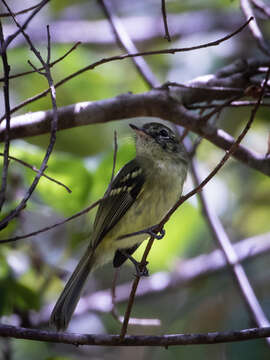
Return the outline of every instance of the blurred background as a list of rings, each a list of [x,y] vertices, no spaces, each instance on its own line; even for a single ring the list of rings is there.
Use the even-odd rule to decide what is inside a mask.
[[[194,197],[182,205],[166,225],[166,237],[160,241],[156,241],[148,258],[150,278],[142,281],[141,288],[147,290],[136,298],[131,317],[158,320],[159,326],[129,326],[128,334],[164,334],[236,330],[255,326],[245,305],[229,269],[225,268],[215,270],[216,258],[200,256],[212,253],[217,247],[201,212],[198,200]],[[1,232],[2,239],[29,233],[73,215],[101,197],[110,181],[113,161],[113,131],[117,130],[118,139],[117,170],[135,155],[134,144],[128,123],[154,120],[141,118],[75,128],[57,133],[56,145],[48,164],[47,174],[68,186],[72,193],[47,179],[42,178],[26,209]],[[49,231],[24,240],[0,246],[0,315],[2,323],[47,329],[50,312],[65,283],[87,245],[91,234],[95,211]],[[251,283],[265,313],[270,318],[269,257],[267,251],[256,257],[251,256],[262,242],[269,244],[270,223],[269,218],[270,189],[269,178],[234,159],[230,160],[205,188],[206,197],[222,222],[232,242],[246,241],[242,247],[252,258],[243,263]],[[134,1],[114,0],[113,5],[125,28],[141,52],[165,48],[191,46],[215,40],[235,30],[245,21],[237,0],[210,0],[166,1],[169,28],[173,43],[165,41],[160,0]],[[68,1],[51,0],[26,28],[29,35],[42,54],[46,55],[46,25],[50,24],[52,43],[52,61],[61,56],[77,41],[83,42],[76,50],[53,68],[52,73],[55,82],[97,60],[122,53],[116,43],[107,20],[98,1]],[[1,338],[0,358],[53,360],[76,359],[206,359],[239,360],[270,359],[270,349],[264,340],[212,345],[180,346],[166,349],[148,347],[134,348],[121,348],[61,345]],[[263,58],[248,29],[218,46],[186,53],[150,56],[145,59],[160,82],[173,81],[182,83],[198,76],[212,73],[238,59]],[[140,93],[150,90],[137,72],[131,60],[108,63],[80,75],[57,89],[57,106],[61,107],[79,102],[101,100],[129,92]],[[71,322],[69,332],[119,334],[121,326],[111,314],[110,290],[114,272],[111,263],[92,275],[85,288],[85,296]],[[36,174],[17,162],[10,161],[7,200],[3,209],[3,216],[17,205]],[[49,139],[49,134],[12,141],[11,155],[37,167],[41,164]],[[47,88],[45,78],[36,73],[10,80],[11,107]],[[256,120],[244,141],[245,146],[262,154],[266,154],[269,129],[269,107],[262,107],[257,114]],[[30,70],[27,60],[39,65],[21,35],[7,51],[12,74]],[[217,125],[236,138],[250,115],[250,107],[227,108],[220,114]],[[200,177],[206,177],[225,153],[204,139],[196,152]],[[116,292],[118,313],[124,314],[129,291],[128,283],[133,280],[134,266],[127,261],[119,272]],[[15,115],[52,108],[50,98],[45,97],[21,109]],[[257,19],[267,39],[270,28],[269,20],[257,10]],[[37,2],[13,0],[11,5],[14,12],[32,6]],[[10,18],[2,18],[5,37],[16,30]],[[190,175],[185,185],[185,193],[193,188]],[[134,254],[138,260],[143,254],[144,245]],[[4,113],[3,93],[1,89],[1,117]],[[16,18],[21,22],[29,15],[23,13]],[[1,14],[7,11],[0,5]]]

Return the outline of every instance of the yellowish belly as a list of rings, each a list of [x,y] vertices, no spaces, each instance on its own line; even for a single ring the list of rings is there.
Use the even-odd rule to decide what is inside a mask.
[[[161,186],[159,182],[152,181],[145,185],[142,193],[140,193],[134,204],[131,206],[123,217],[116,225],[102,240],[96,250],[98,256],[100,260],[100,265],[110,261],[113,257],[116,250],[121,249],[130,248],[136,244],[141,242],[149,237],[147,234],[142,234],[130,237],[120,239],[122,236],[146,229],[159,223],[165,215],[178,199],[182,192],[184,177],[176,175],[174,178],[169,177],[167,182],[163,181]]]

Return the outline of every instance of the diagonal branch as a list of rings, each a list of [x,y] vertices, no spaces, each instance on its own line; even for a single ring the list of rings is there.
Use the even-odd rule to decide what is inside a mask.
[[[128,54],[138,53],[137,48],[131,40],[122,23],[114,13],[113,14],[111,3],[106,0],[98,0],[111,26],[114,35],[120,47],[124,49]],[[159,85],[159,81],[156,78],[151,69],[146,62],[143,57],[131,57],[132,60],[135,66],[142,78],[150,88],[152,88]]]
[[[253,36],[262,52],[268,56],[270,56],[270,49],[269,45],[265,42],[263,35],[258,25],[255,17],[254,16],[252,8],[249,0],[240,0],[240,3],[242,10],[248,20],[251,16],[252,17],[254,21],[249,23],[249,28]]]
[[[242,266],[231,242],[220,221],[211,208],[203,191],[198,193],[203,213],[214,238],[223,252],[227,262],[230,266],[235,279],[237,283],[242,297],[253,319],[258,327],[268,327],[270,324],[262,309],[248,278]],[[191,165],[192,176],[193,176],[195,186],[198,186],[200,182],[197,171],[194,159]],[[270,343],[270,338],[267,338],[268,346]]]

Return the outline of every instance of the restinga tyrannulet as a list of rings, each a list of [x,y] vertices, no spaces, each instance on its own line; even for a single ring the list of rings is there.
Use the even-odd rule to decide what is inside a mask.
[[[116,268],[126,260],[128,255],[133,253],[142,241],[148,237],[147,233],[124,237],[124,235],[140,231],[158,224],[180,196],[187,172],[188,158],[184,148],[176,134],[169,128],[162,124],[153,122],[145,124],[141,127],[130,124],[136,135],[136,157],[125,165],[117,174],[108,188],[100,204],[95,218],[93,234],[89,245],[62,292],[51,314],[51,322],[58,329],[66,329],[80,297],[84,285],[90,272],[111,260]]]

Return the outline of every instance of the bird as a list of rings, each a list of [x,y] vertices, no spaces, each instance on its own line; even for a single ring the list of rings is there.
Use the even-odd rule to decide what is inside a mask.
[[[57,330],[63,330],[67,328],[81,295],[83,288],[90,273],[112,260],[114,267],[119,267],[129,258],[142,242],[149,237],[149,233],[142,231],[158,224],[182,194],[183,185],[187,175],[188,163],[188,156],[177,134],[169,127],[157,122],[149,122],[142,125],[129,124],[135,135],[136,156],[119,171],[109,185],[99,205],[94,222],[92,235],[88,246],[85,252],[64,288],[54,307],[51,315],[50,322]]]

